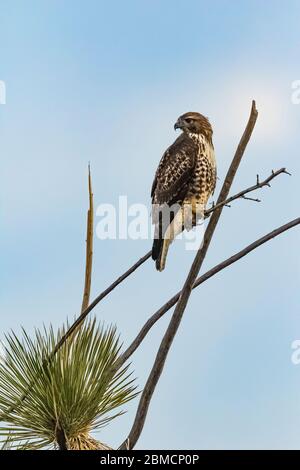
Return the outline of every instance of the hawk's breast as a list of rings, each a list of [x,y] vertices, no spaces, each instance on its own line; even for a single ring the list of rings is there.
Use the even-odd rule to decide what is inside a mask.
[[[190,134],[190,136],[198,146],[198,150],[193,175],[190,182],[188,191],[185,199],[187,203],[190,200],[196,201],[205,205],[211,195],[214,191],[216,183],[216,164],[213,145],[202,135],[196,134]]]

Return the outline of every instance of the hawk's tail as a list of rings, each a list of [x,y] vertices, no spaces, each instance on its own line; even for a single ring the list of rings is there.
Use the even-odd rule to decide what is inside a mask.
[[[163,271],[165,268],[167,256],[171,240],[165,239],[161,239],[163,240],[155,240],[153,244],[153,246],[155,245],[155,241],[158,242],[155,247],[154,252],[152,248],[152,258],[156,261],[155,266],[158,272],[159,271]]]
[[[169,240],[165,240],[162,238],[158,239],[154,239],[152,250],[152,259],[157,262],[156,263],[156,269],[159,271],[163,271],[165,264],[168,248],[170,242]]]
[[[161,256],[164,242],[163,235],[163,233],[162,212],[159,212],[153,216],[157,217],[157,221],[155,229],[155,233],[153,242],[152,253],[152,259],[157,262],[156,263],[156,268],[158,271],[162,271],[161,266]]]
[[[161,224],[159,224],[159,237],[155,238],[153,244],[152,253],[152,257],[156,262],[156,269],[159,271],[163,271],[165,267],[166,260],[170,244],[171,244],[174,239],[183,229],[182,214],[181,210],[179,210],[173,215],[170,223],[163,235],[162,236]]]
[[[153,242],[152,253],[152,258],[155,262],[157,271],[163,271],[165,267],[166,258],[169,245],[170,241],[164,238],[166,230],[163,227],[163,214],[161,210],[158,215],[158,220],[156,226],[155,233],[155,237]],[[167,214],[170,218],[170,224],[174,217],[173,213]],[[167,245],[167,251],[165,248]]]
[[[163,238],[158,238],[154,240],[153,239],[152,254],[152,258],[155,262],[156,260],[156,268],[159,272],[160,271],[159,267],[160,263],[160,259],[162,250],[162,247],[164,242]]]

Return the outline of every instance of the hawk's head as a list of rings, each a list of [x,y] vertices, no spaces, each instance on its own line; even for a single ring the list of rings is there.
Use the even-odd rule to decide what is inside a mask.
[[[178,118],[178,119],[174,126],[174,129],[180,129],[184,132],[190,132],[204,135],[207,137],[211,137],[213,132],[210,124],[208,118],[207,118],[199,113],[195,112],[187,112]]]

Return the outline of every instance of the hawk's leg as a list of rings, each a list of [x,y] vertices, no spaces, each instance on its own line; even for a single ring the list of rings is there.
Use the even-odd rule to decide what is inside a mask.
[[[188,202],[184,203],[184,228],[188,231],[190,230],[198,224],[198,222],[204,220],[205,204],[201,203],[194,200],[190,201],[192,202]]]

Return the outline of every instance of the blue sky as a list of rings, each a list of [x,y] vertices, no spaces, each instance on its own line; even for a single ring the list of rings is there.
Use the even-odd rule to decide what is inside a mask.
[[[257,173],[266,177],[271,170],[286,166],[294,176],[283,175],[274,181],[272,188],[260,191],[261,204],[239,201],[225,209],[203,269],[211,267],[267,232],[299,215],[299,128],[300,106],[291,103],[292,81],[299,80],[300,6],[298,1],[211,1],[90,1],[1,1],[0,40],[0,79],[5,81],[7,90],[6,105],[0,105],[1,169],[1,336],[11,328],[19,332],[20,324],[30,331],[44,322],[59,325],[80,309],[84,272],[87,163],[91,161],[95,203],[117,203],[119,195],[127,195],[129,203],[150,204],[150,190],[154,172],[163,151],[175,138],[173,125],[179,115],[191,109],[209,116],[214,129],[214,139],[220,179],[224,176],[249,114],[251,99],[256,98],[259,114],[258,123],[235,181],[233,191],[254,184]],[[139,448],[300,448],[300,367],[291,363],[291,342],[300,338],[299,299],[300,262],[298,229],[294,229],[263,247],[209,281],[194,292],[152,401]],[[95,309],[96,318],[117,324],[125,345],[132,339],[148,317],[182,285],[194,255],[179,241],[171,247],[166,270],[159,275],[150,261]],[[102,241],[95,239],[93,295],[98,293],[150,248],[150,240]],[[141,389],[148,374],[170,314],[158,323],[132,360]],[[137,402],[129,406],[128,413],[100,433],[99,438],[115,447],[122,441],[131,426]]]

